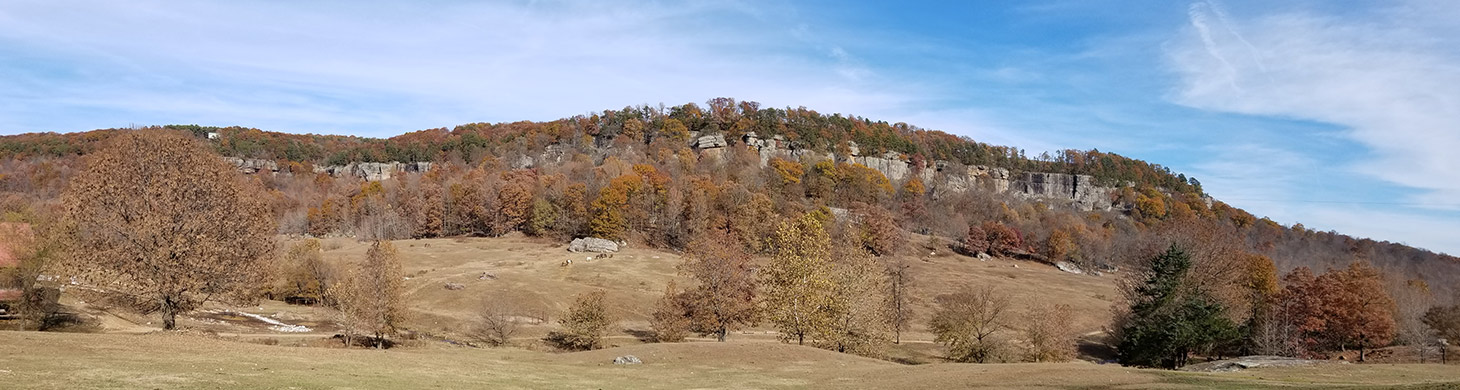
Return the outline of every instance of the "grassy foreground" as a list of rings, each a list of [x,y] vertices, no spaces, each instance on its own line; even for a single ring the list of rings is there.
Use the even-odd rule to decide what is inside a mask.
[[[512,349],[489,350],[431,345],[382,351],[270,346],[180,334],[121,335],[113,334],[67,334],[0,331],[0,387],[9,389],[180,388],[299,389],[432,388],[572,388],[595,389],[640,388],[992,388],[1033,389],[1375,388],[1460,389],[1460,369],[1435,365],[1342,365],[1206,374],[1144,370],[1086,363],[973,365],[969,364],[940,364],[908,366],[803,347],[764,342],[657,344],[639,345],[588,352],[556,354]],[[643,358],[645,365],[614,366],[613,357],[630,354]]]

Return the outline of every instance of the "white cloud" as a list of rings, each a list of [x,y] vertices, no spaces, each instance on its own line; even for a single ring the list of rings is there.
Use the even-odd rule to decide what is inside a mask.
[[[887,81],[862,66],[831,37],[818,37],[787,16],[795,12],[771,12],[736,2],[650,3],[546,2],[527,4],[442,4],[420,7],[364,2],[201,3],[146,1],[130,2],[82,2],[20,1],[0,6],[0,47],[75,69],[47,69],[36,62],[0,60],[0,69],[12,74],[0,78],[1,111],[0,132],[90,129],[140,120],[250,125],[285,131],[369,132],[383,136],[413,129],[485,120],[549,119],[634,104],[701,102],[720,95],[759,101],[768,106],[804,105],[829,112],[861,113],[906,105],[917,93]],[[45,110],[102,112],[87,118],[60,118],[36,113]]]
[[[1352,9],[1342,15],[1301,10],[1234,19],[1215,0],[1192,3],[1188,31],[1166,45],[1170,67],[1181,79],[1170,98],[1177,103],[1203,110],[1334,124],[1338,135],[1360,146],[1352,155],[1315,157],[1333,147],[1309,147],[1327,142],[1284,134],[1268,134],[1284,143],[1240,147],[1222,146],[1200,167],[1209,192],[1280,220],[1367,237],[1401,241],[1435,250],[1460,253],[1451,233],[1460,229],[1460,221],[1441,210],[1460,208],[1460,130],[1460,50],[1460,27],[1452,23],[1460,13],[1460,3],[1410,1],[1382,9]],[[1315,181],[1344,177],[1373,179],[1394,187],[1343,192],[1356,187]],[[1415,194],[1399,199],[1373,199],[1366,196],[1398,193]]]
[[[1368,153],[1346,157],[1351,163],[1344,168],[1421,192],[1409,202],[1427,203],[1460,196],[1460,127],[1460,51],[1460,26],[1437,22],[1460,12],[1460,2],[1421,11],[1408,5],[1374,12],[1359,12],[1360,16],[1336,16],[1299,12],[1266,15],[1246,20],[1230,20],[1213,1],[1192,4],[1190,33],[1168,45],[1171,64],[1182,80],[1172,99],[1191,107],[1226,112],[1317,121],[1347,128],[1344,136],[1367,147]]]

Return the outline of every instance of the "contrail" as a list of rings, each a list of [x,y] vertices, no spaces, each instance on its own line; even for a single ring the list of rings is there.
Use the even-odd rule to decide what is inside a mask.
[[[1223,28],[1241,43],[1248,48],[1251,58],[1260,71],[1272,81],[1266,67],[1261,58],[1259,50],[1242,35],[1233,28],[1227,13],[1221,3],[1216,0],[1207,0],[1205,2]]]
[[[1207,13],[1202,10],[1204,4],[1210,8],[1209,4],[1201,2],[1197,3],[1192,3],[1189,7],[1189,16],[1192,24],[1197,30],[1203,42],[1205,48],[1208,54],[1220,61],[1227,71],[1231,87],[1240,92],[1243,90],[1236,84],[1237,73],[1236,69],[1232,65],[1220,52],[1212,36],[1208,23]]]

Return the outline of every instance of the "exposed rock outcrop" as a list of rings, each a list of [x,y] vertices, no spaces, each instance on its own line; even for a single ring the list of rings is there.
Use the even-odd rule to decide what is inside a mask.
[[[347,165],[321,166],[314,166],[312,172],[328,174],[333,177],[357,177],[370,181],[388,180],[395,174],[401,172],[427,172],[431,167],[432,163],[426,162],[400,163],[402,162],[368,163],[352,163]],[[278,163],[274,160],[256,159],[246,159],[235,157],[223,157],[224,161],[232,165],[239,171],[246,174],[267,173],[281,173]]]
[[[696,138],[692,141],[691,146],[696,149],[705,149],[722,148],[728,146],[728,144],[723,135],[715,134],[713,135],[704,135]]]
[[[575,239],[570,243],[568,250],[571,252],[584,252],[607,253],[617,252],[619,249],[619,245],[612,241],[599,238],[586,237]]]
[[[333,177],[358,177],[370,181],[380,181],[389,179],[397,172],[419,172],[423,173],[429,171],[432,163],[428,162],[403,163],[399,162],[389,162],[387,163],[353,163],[342,166],[314,166],[314,173],[326,173]]]
[[[983,166],[966,166],[945,161],[935,161],[919,166],[898,153],[889,151],[878,155],[864,155],[861,146],[850,141],[847,146],[851,156],[840,157],[829,153],[824,158],[863,165],[878,171],[892,181],[902,181],[917,175],[933,193],[961,193],[974,189],[978,189],[1043,201],[1067,202],[1075,209],[1108,211],[1114,208],[1113,196],[1117,188],[1097,185],[1091,176],[1054,173],[1023,173],[1015,175],[1006,169]],[[771,158],[803,160],[822,156],[778,136],[763,138],[752,132],[742,137],[745,146],[759,152],[762,167],[766,166]]]
[[[234,157],[224,157],[225,161],[233,165],[239,171],[246,174],[251,174],[261,172],[279,172],[278,163],[272,160],[256,159],[246,159]]]
[[[1181,371],[1202,372],[1228,372],[1260,367],[1297,367],[1329,363],[1321,360],[1309,360],[1278,356],[1247,356],[1233,359],[1213,361],[1190,365],[1180,368]]]

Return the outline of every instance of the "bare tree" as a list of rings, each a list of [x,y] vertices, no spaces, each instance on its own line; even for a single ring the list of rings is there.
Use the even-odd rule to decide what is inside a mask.
[[[1433,331],[1423,322],[1424,315],[1435,303],[1435,299],[1428,285],[1425,281],[1417,279],[1405,281],[1395,279],[1390,281],[1388,288],[1395,302],[1395,310],[1394,315],[1397,328],[1396,342],[1415,348],[1422,363],[1426,358],[1426,354],[1434,337]]]
[[[827,307],[831,321],[824,334],[819,336],[821,346],[841,352],[869,356],[875,356],[881,353],[880,349],[889,338],[890,323],[887,316],[888,297],[887,276],[872,254],[863,248],[848,248],[837,252],[837,259],[833,266],[832,279],[834,283]]]
[[[935,335],[935,342],[944,343],[949,349],[949,358],[957,361],[982,363],[994,361],[1005,347],[1005,340],[998,334],[1005,329],[1010,301],[1008,297],[996,291],[991,287],[985,286],[977,288],[965,288],[958,292],[937,297],[938,310],[933,314],[930,327]]]
[[[145,131],[120,134],[105,148],[86,159],[86,169],[74,177],[62,199],[65,221],[74,227],[74,250],[65,268],[95,285],[149,304],[138,307],[145,312],[161,311],[165,330],[176,328],[176,316],[216,297],[245,297],[264,283],[274,245],[272,237],[276,229],[266,206],[240,180],[234,169],[195,141],[170,133]]]
[[[481,306],[478,319],[472,331],[472,337],[491,346],[501,346],[509,344],[512,336],[517,332],[520,326],[520,310],[517,304],[512,300],[487,298]]]
[[[888,320],[894,335],[894,344],[900,344],[901,334],[909,328],[914,313],[912,306],[913,295],[911,290],[916,284],[916,280],[909,270],[910,266],[900,258],[889,260],[886,271],[887,275],[888,298],[887,302]]]
[[[1027,359],[1034,362],[1044,362],[1065,361],[1074,357],[1076,344],[1076,333],[1073,328],[1072,321],[1072,310],[1069,305],[1061,304],[1044,303],[1035,305],[1026,316],[1024,336],[1030,344]]]

